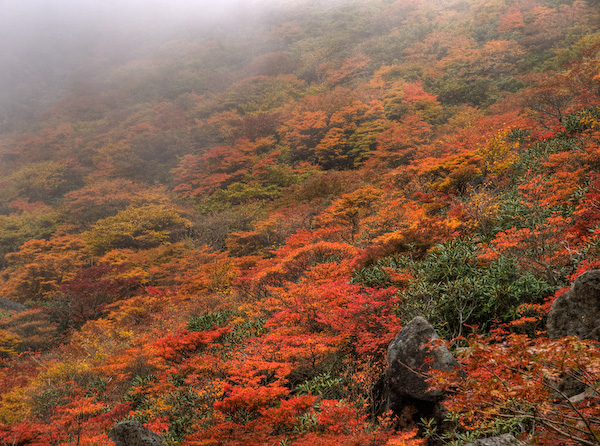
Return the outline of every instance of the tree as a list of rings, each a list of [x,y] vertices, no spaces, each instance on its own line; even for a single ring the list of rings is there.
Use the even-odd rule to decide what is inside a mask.
[[[323,110],[315,111],[300,111],[294,112],[290,118],[282,125],[278,131],[287,146],[291,162],[304,161],[313,161],[315,154],[314,149],[324,136],[327,129],[327,116]]]
[[[140,285],[139,279],[134,277],[122,278],[118,276],[119,269],[109,265],[98,264],[84,269],[79,270],[69,283],[62,285],[59,292],[52,296],[50,312],[51,316],[58,321],[61,330],[75,329],[80,328],[86,321],[96,319],[103,315],[107,306],[115,301],[131,297]]]
[[[348,227],[350,233],[348,242],[355,243],[355,238],[359,231],[361,220],[374,213],[374,206],[381,195],[381,191],[374,187],[369,186],[344,195],[338,199],[333,201],[331,205],[320,217],[321,224],[326,225],[340,225]]]
[[[15,336],[18,342],[14,346],[17,352],[38,351],[48,351],[57,345],[62,339],[55,322],[51,321],[47,308],[41,306],[37,306],[25,311],[15,312],[4,317],[0,322],[0,330]]]
[[[561,444],[593,445],[599,443],[597,409],[591,398],[585,398],[581,401],[573,400],[561,390],[561,381],[568,377],[582,384],[592,392],[597,391],[600,352],[594,343],[569,337],[555,340],[540,338],[531,339],[526,336],[499,332],[489,336],[472,336],[465,340],[467,348],[462,348],[457,352],[467,378],[454,372],[432,371],[431,385],[448,391],[450,396],[445,405],[450,412],[455,414],[461,428],[479,435],[511,430],[516,433],[525,433],[529,440],[544,444],[551,444],[558,439]]]
[[[80,189],[69,192],[65,195],[65,200],[63,207],[70,223],[79,225],[83,229],[101,219],[113,216],[131,205],[156,204],[164,203],[167,199],[165,191],[159,188],[151,188],[125,179],[112,179],[110,180],[103,180],[87,185]]]
[[[51,207],[41,204],[33,204],[26,207],[29,208],[19,212],[14,212],[8,215],[0,215],[0,256],[2,267],[6,266],[5,255],[11,252],[17,251],[20,246],[29,240],[46,238],[51,236],[58,226],[59,218],[58,214]]]
[[[249,166],[256,144],[246,139],[237,141],[235,145],[212,147],[202,155],[187,155],[181,160],[180,165],[173,171],[176,175],[174,191],[182,196],[195,198],[204,194],[208,194],[242,179]],[[264,141],[267,145],[273,141]]]
[[[532,85],[526,89],[524,93],[526,105],[533,117],[541,124],[549,128],[553,128],[562,123],[564,118],[574,101],[574,93],[569,87],[569,83],[565,74],[559,73],[545,73],[542,75],[529,75]]]
[[[2,289],[5,294],[15,300],[23,302],[31,300],[36,301],[46,299],[59,289],[61,285],[68,282],[76,273],[79,268],[91,264],[91,253],[84,241],[80,237],[70,236],[57,236],[47,240],[31,240],[23,244],[17,252],[11,253],[6,256],[8,267],[3,273],[4,283]]]
[[[367,74],[371,63],[371,59],[363,54],[360,54],[351,58],[344,60],[339,68],[335,69],[330,69],[326,71],[325,75],[328,83],[332,85],[342,84],[356,79]]]
[[[182,216],[175,210],[164,205],[147,204],[140,206],[131,206],[112,217],[108,217],[97,222],[85,234],[86,241],[94,253],[103,253],[112,249],[126,248],[145,249],[171,243],[180,240],[185,237],[192,226],[191,222]]]
[[[10,200],[21,198],[32,202],[41,201],[48,203],[61,197],[67,192],[82,186],[83,169],[75,159],[64,159],[59,161],[50,161],[28,164],[17,171],[8,178],[8,181],[11,186],[4,191],[3,195],[7,194]]]
[[[508,138],[511,133],[511,129],[507,128],[499,132],[489,139],[484,146],[479,149],[479,152],[483,159],[486,171],[493,173],[504,173],[516,160],[516,155],[515,151],[519,148],[519,141],[510,141]]]
[[[383,110],[380,103],[376,101],[366,104],[355,100],[351,105],[341,108],[332,114],[328,123],[328,130],[315,148],[315,155],[318,162],[324,169],[346,169],[358,167],[370,155],[370,151],[374,149],[377,135],[382,132],[386,125],[382,122]]]

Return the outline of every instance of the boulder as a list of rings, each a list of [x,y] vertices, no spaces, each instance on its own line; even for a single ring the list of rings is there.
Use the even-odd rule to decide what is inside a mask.
[[[139,421],[132,420],[128,420],[116,424],[111,430],[108,435],[111,440],[115,442],[115,446],[164,446],[164,441],[163,437],[142,425]]]
[[[406,406],[415,406],[419,417],[429,417],[433,416],[437,418],[441,416],[441,408],[439,404],[443,397],[441,390],[428,390],[425,373],[431,369],[446,371],[455,370],[460,367],[448,349],[442,346],[437,346],[432,349],[428,344],[433,340],[438,339],[437,333],[424,317],[416,317],[404,327],[390,344],[387,351],[386,386],[387,409],[399,415]]]
[[[576,278],[569,290],[558,297],[554,302],[548,314],[547,327],[548,335],[552,338],[558,338],[566,336],[577,336],[582,339],[589,339],[600,341],[600,270],[591,270],[585,272]]]
[[[0,298],[0,311],[3,310],[7,311],[22,312],[27,310],[27,307],[19,303],[18,303],[6,298]]]
[[[505,434],[500,436],[487,438],[479,439],[473,442],[467,444],[464,446],[521,446],[525,444],[510,434]]]

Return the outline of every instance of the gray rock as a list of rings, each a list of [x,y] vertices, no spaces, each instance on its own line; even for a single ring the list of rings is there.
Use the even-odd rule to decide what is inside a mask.
[[[19,303],[18,303],[6,298],[0,298],[0,311],[2,310],[9,311],[22,312],[27,310],[27,307]]]
[[[547,327],[548,335],[552,338],[558,338],[566,336],[578,336],[579,338],[600,341],[600,270],[591,270],[583,273],[575,280],[569,290],[558,297],[554,302],[548,314]]]
[[[390,344],[387,353],[387,363],[386,374],[387,388],[393,399],[413,399],[432,402],[438,401],[442,395],[440,390],[428,391],[425,373],[431,369],[446,371],[458,369],[459,365],[447,348],[439,346],[432,350],[426,345],[432,340],[438,339],[438,335],[432,326],[421,316],[415,318],[404,327]]]
[[[108,435],[110,439],[114,442],[116,446],[164,446],[164,441],[163,437],[145,427],[140,422],[133,420],[128,420],[116,424],[111,430]]]
[[[467,444],[464,446],[522,446],[525,444],[510,434],[505,434],[500,436],[487,438],[479,439],[473,442]]]
[[[429,344],[431,340],[437,339],[438,335],[430,324],[423,317],[416,317],[403,328],[388,347],[384,391],[385,409],[391,411],[407,425],[413,424],[423,418],[432,418],[436,420],[441,431],[449,430],[453,427],[445,421],[446,411],[443,405],[444,394],[439,390],[428,390],[427,377],[426,373],[431,369],[435,369],[447,371],[459,369],[459,365],[449,351],[444,347],[439,346],[432,349]],[[412,414],[410,419],[404,420],[405,414]]]

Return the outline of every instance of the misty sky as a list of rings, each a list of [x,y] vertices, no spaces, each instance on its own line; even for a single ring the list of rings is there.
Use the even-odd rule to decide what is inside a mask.
[[[132,60],[148,58],[167,41],[183,36],[188,39],[191,33],[196,35],[229,36],[241,27],[259,25],[272,9],[284,10],[291,5],[329,6],[351,0],[0,0],[0,131],[12,122],[33,117],[37,111],[59,99],[70,86],[84,79],[93,78],[95,73],[104,72]]]
[[[75,76],[92,76],[96,67],[108,67],[146,56],[174,35],[184,29],[192,29],[196,32],[225,25],[234,26],[249,17],[260,15],[270,0],[44,0],[0,0],[0,127],[10,120],[31,111],[35,106],[50,104],[59,97]],[[284,3],[272,0],[273,4]]]
[[[17,58],[27,57],[30,53],[39,53],[43,50],[56,52],[84,47],[93,50],[93,46],[105,39],[123,38],[123,44],[135,44],[138,39],[152,43],[152,39],[170,32],[174,32],[183,26],[208,27],[220,22],[225,22],[240,16],[240,12],[257,11],[257,2],[248,0],[79,0],[0,0],[0,45],[2,57],[7,54]]]
[[[289,0],[20,0],[0,0],[0,33],[2,50],[21,48],[30,45],[46,45],[49,40],[61,39],[66,40],[87,35],[87,39],[92,39],[100,34],[104,37],[110,37],[111,32],[135,37],[138,33],[145,33],[147,37],[167,31],[174,31],[183,26],[209,27],[221,23],[241,22],[251,16],[255,17],[274,5],[281,6],[293,2]],[[304,3],[334,3],[325,1],[305,0]]]

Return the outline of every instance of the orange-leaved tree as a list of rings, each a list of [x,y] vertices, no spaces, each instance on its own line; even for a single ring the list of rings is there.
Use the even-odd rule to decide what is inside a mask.
[[[498,331],[488,336],[476,335],[461,340],[464,346],[456,351],[463,368],[461,373],[432,371],[431,385],[444,389],[450,394],[445,404],[450,413],[455,413],[460,429],[481,435],[509,430],[525,436],[533,442],[551,445],[566,444],[595,445],[600,444],[600,421],[597,416],[598,383],[600,367],[600,350],[594,342],[568,337],[552,340],[545,338],[530,338],[526,335],[510,334]],[[574,398],[564,385],[567,379],[587,392],[581,398]]]

